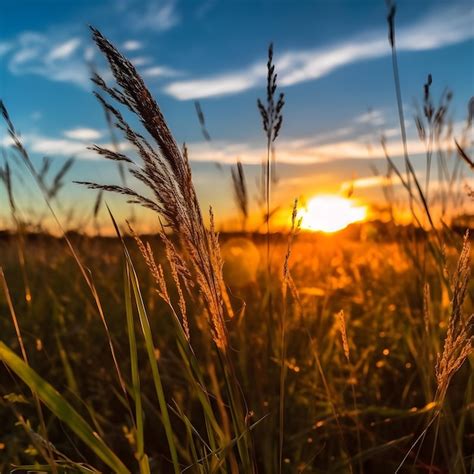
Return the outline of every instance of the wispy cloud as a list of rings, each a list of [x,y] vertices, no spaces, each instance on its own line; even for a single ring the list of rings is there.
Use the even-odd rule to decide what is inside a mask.
[[[203,0],[203,1],[199,3],[197,7],[195,12],[196,18],[200,19],[200,20],[205,18],[208,13],[214,8],[217,2],[217,0]]]
[[[337,160],[358,159],[375,159],[384,157],[381,146],[371,147],[370,154],[367,144],[354,139],[349,139],[322,144],[302,144],[304,140],[299,139],[295,141],[290,139],[286,140],[282,139],[279,144],[277,155],[278,162],[292,164],[307,164],[333,162]],[[245,144],[214,141],[210,144],[202,142],[188,144],[190,161],[200,162],[213,161],[225,164],[234,164],[237,157],[243,164],[260,164],[266,153],[264,146],[254,146]],[[403,151],[401,144],[397,141],[387,143],[388,152],[394,157],[402,155]],[[409,149],[412,154],[424,153],[424,147],[417,139],[408,142]]]
[[[77,140],[83,140],[85,141],[90,140],[90,141],[94,140],[98,140],[102,136],[102,132],[94,129],[88,128],[77,128],[69,130],[64,132],[64,137]]]
[[[165,92],[174,97],[180,100],[184,100],[233,94],[247,90],[256,86],[264,78],[266,73],[264,64],[259,64],[240,72],[238,71],[233,72],[201,79],[195,79],[173,82],[165,87]]]
[[[132,63],[135,67],[140,67],[150,65],[153,61],[150,57],[144,56],[136,56],[138,57],[133,57],[129,58]]]
[[[124,42],[122,46],[125,51],[135,51],[139,50],[143,48],[143,44],[139,41],[135,40],[128,40]]]
[[[63,60],[70,58],[73,54],[79,47],[81,43],[81,40],[77,38],[72,38],[63,43],[56,46],[49,52],[47,59],[48,61]]]
[[[88,148],[95,139],[89,138],[78,138],[82,134],[84,136],[92,131],[85,129],[81,132],[88,132],[84,133],[79,132],[74,138],[60,137],[51,137],[38,134],[34,134],[24,135],[23,140],[25,144],[31,152],[43,155],[58,156],[66,157],[70,156],[74,156],[80,159],[100,159],[96,152]],[[127,142],[118,144],[121,151],[130,151],[131,147]],[[114,147],[111,143],[99,143],[99,145],[108,148]]]
[[[429,14],[420,21],[406,27],[402,28],[397,36],[397,47],[402,50],[412,51],[429,50],[448,46],[465,41],[474,37],[474,30],[473,26],[474,18],[474,7],[472,2],[468,2],[463,5],[461,4],[434,11]]]
[[[0,57],[7,53],[11,48],[12,47],[11,43],[5,42],[0,42]]]
[[[177,10],[176,0],[162,0],[160,1],[151,1],[145,4],[144,8],[138,8],[143,4],[139,3],[131,3],[132,8],[129,12],[129,18],[130,26],[136,30],[147,30],[155,32],[163,32],[171,29],[180,23],[180,17]]]
[[[51,136],[37,131],[22,134],[22,142],[29,152],[33,154],[61,157],[68,157],[73,156],[79,159],[101,159],[99,155],[94,151],[88,148],[94,143],[106,148],[113,148],[115,144],[99,140],[103,137],[103,133],[99,130],[88,128],[77,127],[63,132],[61,136]],[[0,147],[8,148],[14,145],[10,136],[6,134],[0,134]],[[133,147],[126,141],[118,143],[119,149],[123,152],[133,153]]]
[[[345,127],[338,130],[314,136],[281,139],[277,151],[277,162],[292,165],[309,165],[321,163],[335,163],[341,160],[355,160],[384,159],[385,155],[379,142],[370,147],[357,134],[357,130],[350,127]],[[87,149],[93,142],[105,148],[111,148],[112,144],[102,141],[105,135],[99,130],[81,127],[64,131],[61,136],[50,136],[39,133],[23,133],[23,141],[28,150],[36,154],[67,157],[73,155],[80,159],[101,159],[94,151]],[[197,142],[188,144],[190,160],[195,163],[202,162],[216,162],[226,165],[234,164],[237,158],[246,165],[260,165],[267,153],[263,144],[221,141]],[[387,151],[393,159],[403,156],[403,147],[398,135],[387,140]],[[408,149],[411,157],[425,155],[425,145],[410,133],[408,141]],[[364,178],[354,181],[354,187],[369,188],[377,185],[381,180]],[[136,151],[130,143],[124,141],[119,144],[121,151],[129,153],[132,158]],[[12,143],[8,136],[4,136],[0,141],[0,146],[9,147]],[[440,144],[444,150],[452,147],[452,143],[444,142]],[[462,127],[455,124],[455,132]]]
[[[143,77],[147,78],[170,77],[174,77],[178,76],[182,74],[181,72],[169,67],[163,66],[151,66],[140,71]]]
[[[297,51],[289,51],[278,56],[276,66],[279,72],[280,85],[289,86],[303,82],[317,79],[329,74],[337,69],[349,64],[385,56],[390,53],[386,32],[381,30],[320,48]],[[474,32],[472,25],[473,7],[470,5],[439,9],[412,24],[398,29],[397,42],[398,49],[402,51],[417,51],[434,49],[451,45],[473,38]],[[259,62],[241,70],[218,74],[205,77],[172,82],[165,87],[165,92],[180,100],[185,100],[234,94],[253,88],[264,81],[266,73],[264,62]]]
[[[30,150],[35,153],[56,156],[76,156],[80,158],[95,158],[95,153],[87,149],[88,144],[81,141],[67,139],[65,138],[55,138],[37,135],[26,136],[24,140],[28,145]]]
[[[380,187],[384,184],[388,183],[387,177],[380,175],[375,175],[373,176],[369,176],[358,178],[348,181],[343,182],[341,186],[341,192],[346,192],[351,189],[365,189],[372,188],[376,187],[376,188]]]
[[[20,34],[12,43],[12,47],[9,52],[7,63],[10,72],[17,75],[30,74],[38,75],[57,82],[69,82],[84,88],[89,85],[89,73],[86,67],[84,55],[85,51],[81,46],[81,40],[76,37],[64,39],[54,39],[46,35],[34,32],[26,32]]]
[[[359,126],[355,125],[344,127],[316,135],[291,138],[281,138],[279,142],[276,156],[279,163],[302,165],[320,163],[333,163],[339,160],[352,160],[385,159],[385,154],[378,137],[360,134]],[[214,141],[210,143],[204,142],[188,144],[190,161],[212,161],[224,164],[234,164],[237,158],[245,164],[253,165],[260,164],[266,155],[266,150],[263,145],[235,143],[223,141]],[[403,149],[399,128],[386,128],[383,133],[386,139],[386,148],[389,155],[393,158],[403,157]],[[426,151],[425,146],[418,138],[414,129],[409,127],[407,144],[409,153],[411,157],[424,155]],[[440,141],[439,146],[445,151],[453,149],[453,141],[448,139]],[[459,136],[466,123],[460,121],[453,124],[454,136]],[[370,188],[370,182],[360,181],[358,185]],[[377,116],[382,120],[384,114],[380,112]],[[360,116],[350,122],[356,124]]]
[[[384,113],[380,110],[376,109],[372,109],[356,117],[354,120],[357,124],[363,124],[378,127],[376,126],[381,126],[385,124],[385,118]]]
[[[87,90],[91,89],[90,74],[88,64],[95,56],[96,50],[90,43],[77,36],[69,37],[61,33],[53,33],[23,32],[8,42],[0,43],[0,56],[5,56],[8,69],[13,75],[37,75],[51,81],[70,83]],[[147,67],[142,74],[149,77],[174,77],[180,74],[173,69],[165,66],[153,64],[153,58],[143,55],[130,58],[132,62],[136,67]],[[142,48],[142,44],[131,40],[124,43],[123,48],[129,51],[135,51]],[[106,79],[110,74],[107,69],[102,70],[99,66],[99,71]]]

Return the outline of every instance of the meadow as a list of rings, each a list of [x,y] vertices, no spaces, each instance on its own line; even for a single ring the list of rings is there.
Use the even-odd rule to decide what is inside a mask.
[[[335,234],[303,231],[296,202],[286,232],[272,232],[272,150],[283,123],[284,95],[279,95],[271,47],[269,51],[266,98],[258,103],[268,154],[263,166],[261,207],[265,232],[257,233],[248,228],[249,199],[242,165],[236,164],[232,175],[236,202],[242,218],[243,231],[217,234],[212,208],[205,220],[196,195],[186,149],[177,145],[156,102],[132,64],[96,29],[92,37],[108,62],[116,83],[114,87],[94,73],[95,93],[111,122],[136,150],[136,160],[118,150],[94,147],[97,153],[123,167],[143,188],[131,184],[81,183],[102,193],[116,192],[156,213],[158,233],[151,235],[136,235],[133,223],[117,222],[108,210],[114,237],[64,232],[55,202],[68,168],[48,186],[41,171],[36,169],[4,104],[0,107],[18,159],[33,177],[58,228],[60,236],[32,231],[17,211],[6,160],[1,175],[9,197],[13,228],[0,237],[0,472],[18,472],[261,473],[391,472],[472,473],[474,430],[472,351],[473,312],[470,237],[465,225],[452,225],[460,195],[472,200],[462,183],[460,169],[474,167],[464,140],[452,138],[447,121],[449,93],[436,102],[430,95],[430,76],[424,87],[423,107],[417,122],[420,139],[427,145],[427,167],[435,155],[444,187],[429,190],[429,180],[421,183],[406,151],[402,171],[387,153],[387,182],[396,181],[413,218],[409,225],[399,225],[394,218],[394,187],[384,186],[389,221],[354,224]],[[394,10],[389,9],[388,24],[393,56],[395,88],[400,106],[401,93],[396,60]],[[448,157],[435,147],[449,138],[455,151]],[[405,140],[404,119],[400,113],[401,136]],[[130,126],[129,116],[145,130]]]

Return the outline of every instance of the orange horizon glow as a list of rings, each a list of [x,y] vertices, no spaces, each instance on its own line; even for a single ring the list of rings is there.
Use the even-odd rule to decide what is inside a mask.
[[[301,228],[306,230],[319,231],[330,233],[336,232],[343,229],[352,223],[359,222],[365,220],[367,216],[367,207],[359,205],[352,200],[335,195],[319,195],[311,198],[306,207],[302,209],[298,212],[298,217],[301,218]]]

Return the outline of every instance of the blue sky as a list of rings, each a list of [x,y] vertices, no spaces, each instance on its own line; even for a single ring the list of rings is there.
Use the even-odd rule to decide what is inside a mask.
[[[57,167],[71,154],[79,158],[68,179],[95,179],[106,183],[119,180],[113,164],[97,160],[85,147],[91,143],[110,143],[103,115],[91,92],[87,61],[93,61],[102,72],[106,68],[93,45],[86,25],[95,25],[134,62],[160,104],[178,141],[189,144],[196,182],[203,205],[213,204],[223,216],[233,211],[229,173],[218,169],[213,163],[233,164],[238,156],[246,165],[249,182],[253,184],[265,146],[255,99],[264,95],[266,50],[269,42],[273,40],[280,87],[286,96],[283,130],[277,147],[281,179],[274,198],[288,204],[295,195],[338,191],[353,177],[360,180],[359,194],[369,196],[370,163],[381,163],[381,149],[377,144],[378,136],[385,131],[394,157],[400,152],[390,54],[386,29],[386,8],[384,0],[315,0],[311,1],[161,0],[70,1],[62,0],[3,0],[0,21],[0,97],[4,100],[31,153],[38,158],[44,155],[54,156]],[[458,128],[465,117],[474,82],[474,13],[472,1],[448,1],[399,0],[396,21],[404,107],[409,124],[409,149],[415,160],[422,150],[413,127],[413,100],[422,96],[422,86],[429,72],[433,75],[433,93],[436,98],[447,85],[454,93],[452,118]],[[194,100],[199,98],[213,142],[204,142],[194,109]],[[93,196],[71,184],[63,193],[65,200],[93,201]],[[0,142],[7,146],[8,142],[2,128]],[[6,202],[0,193],[0,203]]]

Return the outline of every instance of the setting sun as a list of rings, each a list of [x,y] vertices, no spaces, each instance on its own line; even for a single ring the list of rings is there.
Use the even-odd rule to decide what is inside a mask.
[[[338,231],[348,226],[349,224],[366,219],[367,210],[365,206],[359,206],[349,199],[343,198],[338,196],[322,195],[313,198],[309,201],[306,207],[299,212],[299,215],[302,219],[301,227],[305,229],[316,231],[321,231],[329,233]]]

